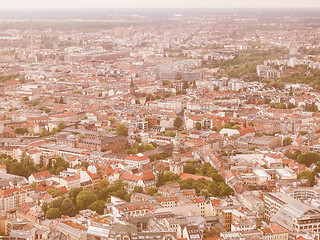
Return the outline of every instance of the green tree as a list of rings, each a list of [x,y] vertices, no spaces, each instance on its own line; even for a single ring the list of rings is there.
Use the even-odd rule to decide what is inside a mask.
[[[38,109],[45,112],[46,113],[52,112],[51,111],[51,109],[45,106],[40,106]]]
[[[88,206],[88,210],[89,209],[93,211],[96,211],[98,215],[99,213],[100,215],[104,214],[105,202],[101,200],[98,200],[94,202]]]
[[[49,204],[50,208],[56,208],[60,209],[61,206],[63,201],[65,198],[64,196],[61,196],[55,199]]]
[[[43,203],[41,207],[42,211],[46,214],[46,213],[49,209],[49,204],[47,202],[43,202]]]
[[[70,216],[70,217],[74,217],[75,216],[77,212],[74,204],[69,198],[65,198],[61,204],[60,208],[59,208],[62,213],[62,214]]]
[[[144,192],[142,187],[140,186],[135,186],[133,190],[133,192],[138,193],[143,193]]]
[[[83,188],[79,187],[75,187],[77,188],[73,188],[69,190],[68,195],[70,200],[72,200],[75,205],[76,203],[76,199],[78,195],[82,190],[83,192]]]
[[[151,101],[155,100],[155,97],[151,94],[147,94],[146,97],[146,103],[147,101]]]
[[[53,208],[49,209],[46,213],[46,217],[49,219],[53,219],[60,218],[62,214],[60,210],[57,208]]]
[[[181,118],[182,117],[177,116],[174,121],[174,127],[176,127],[178,129],[182,126],[183,122]]]
[[[228,196],[233,194],[233,190],[226,184],[224,182],[220,182],[218,187],[219,191],[219,195],[222,196]]]
[[[49,189],[47,192],[51,195],[52,195],[53,198],[55,198],[62,195],[62,192],[59,190],[53,189]]]
[[[197,130],[201,130],[202,127],[200,122],[196,122],[195,127]]]
[[[308,180],[311,187],[313,187],[315,183],[315,177],[316,173],[313,171],[303,171],[297,175],[297,178],[300,179],[306,179]]]
[[[57,126],[58,130],[58,132],[59,132],[66,128],[66,123],[64,122],[59,122]]]
[[[98,191],[98,199],[102,200],[107,201],[110,196],[110,191],[109,187],[106,187]]]
[[[264,100],[264,104],[270,104],[271,100],[272,99],[266,98]]]
[[[16,134],[20,134],[23,135],[28,133],[28,128],[16,128],[15,131]]]
[[[183,81],[183,84],[182,89],[185,90],[189,88],[189,83],[187,81]]]
[[[306,104],[304,110],[310,112],[317,112],[318,110],[317,104],[316,106],[314,102],[311,103],[313,104],[307,104],[309,103]]]
[[[98,187],[100,189],[102,189],[109,186],[109,184],[108,180],[104,179],[103,179],[99,182]]]
[[[249,126],[254,126],[254,123],[253,122],[249,122],[248,125]]]
[[[123,124],[119,124],[116,128],[116,133],[117,135],[128,136],[128,128]]]
[[[289,96],[293,96],[293,91],[292,87],[290,87],[289,94]]]
[[[169,171],[165,171],[167,172],[162,173],[164,172],[159,172],[159,173],[157,177],[157,186],[161,186],[175,181],[179,179],[179,175]]]
[[[293,142],[292,138],[288,137],[284,138],[283,142],[283,146],[286,146],[291,145],[292,141]]]
[[[183,171],[184,173],[195,174],[197,170],[197,168],[193,163],[189,162],[187,162],[183,169]]]
[[[153,121],[149,119],[147,120],[148,124],[148,128],[151,129],[154,125]]]
[[[56,157],[52,162],[52,167],[49,171],[53,174],[57,175],[58,174],[62,171],[66,170],[69,166],[69,162],[65,161],[62,157],[58,156],[60,157]]]
[[[148,188],[145,190],[145,194],[148,195],[153,196],[158,193],[158,188],[156,187],[152,188]]]
[[[166,131],[164,135],[166,136],[173,137],[177,134],[176,133],[175,131],[168,131],[167,132]]]
[[[76,204],[78,209],[80,210],[87,209],[89,205],[93,203],[98,200],[98,197],[93,192],[89,191],[81,191],[76,198]]]
[[[297,157],[297,161],[301,164],[306,165],[307,167],[311,167],[309,166],[316,163],[319,161],[320,161],[320,154],[313,152],[309,152],[302,154]]]

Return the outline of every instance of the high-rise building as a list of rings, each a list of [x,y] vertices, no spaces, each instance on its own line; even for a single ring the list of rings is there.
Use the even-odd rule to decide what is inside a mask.
[[[134,34],[133,39],[133,45],[136,46],[141,46],[142,44],[142,38],[141,33],[138,32]]]
[[[170,49],[172,45],[172,37],[171,33],[166,33],[165,36],[165,42],[166,48]]]

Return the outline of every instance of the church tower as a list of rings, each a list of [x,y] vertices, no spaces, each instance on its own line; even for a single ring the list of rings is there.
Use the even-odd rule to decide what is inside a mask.
[[[130,93],[135,96],[136,92],[135,94],[135,88],[133,80],[133,77],[131,76],[130,90]]]
[[[173,150],[172,161],[170,165],[170,171],[176,174],[180,175],[180,173],[183,173],[183,163],[181,161],[180,146],[180,142],[178,138],[177,133],[173,143]]]

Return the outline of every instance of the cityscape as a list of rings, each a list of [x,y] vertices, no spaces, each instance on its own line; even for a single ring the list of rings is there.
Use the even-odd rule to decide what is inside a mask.
[[[0,9],[0,239],[9,240],[220,240],[320,240],[320,8],[309,6],[305,8],[188,8],[146,8],[110,9],[105,8],[53,9]]]

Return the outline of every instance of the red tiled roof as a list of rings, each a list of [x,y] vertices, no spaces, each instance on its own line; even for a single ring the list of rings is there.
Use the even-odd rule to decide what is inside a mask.
[[[98,174],[94,174],[88,171],[87,172],[89,176],[92,180],[95,179],[100,179],[99,175]]]
[[[120,177],[118,178],[132,181],[136,181],[140,180],[140,177],[136,175],[132,174],[125,173],[121,173]]]
[[[204,176],[195,175],[186,173],[180,173],[180,179],[185,180],[189,178],[191,178],[195,180],[204,179],[208,181],[212,181],[212,178]]]
[[[131,155],[126,157],[125,159],[127,160],[134,161],[144,161],[150,158],[144,155],[140,156],[139,157],[136,153],[135,155]]]
[[[39,153],[41,153],[41,151],[37,150],[30,150],[32,151],[28,151],[27,154],[31,155]]]
[[[141,178],[142,181],[145,181],[150,180],[155,178],[155,177],[152,171],[145,171],[147,172],[143,172]]]
[[[68,191],[66,187],[65,186],[57,188],[57,190],[61,192],[63,194],[67,193]]]
[[[32,174],[35,179],[39,180],[52,177],[51,173],[48,171],[42,171],[44,172],[40,172]]]
[[[3,197],[7,197],[12,195],[16,192],[19,192],[19,189],[15,188],[14,189],[2,190],[0,190],[0,197],[3,196]]]
[[[52,116],[49,117],[51,118],[63,118],[73,116],[78,114],[71,112],[65,112],[61,114],[56,114]]]
[[[121,173],[120,177],[118,178],[132,181],[138,181],[140,180],[145,181],[155,179],[155,178],[154,174],[150,171],[145,171],[147,172],[143,172],[141,175],[137,175],[125,173]]]
[[[275,234],[288,233],[289,233],[289,231],[281,226],[277,224],[272,224],[271,229],[270,227],[271,231]]]
[[[40,199],[44,200],[48,199],[52,199],[52,196],[49,194],[44,194],[46,195],[42,195],[44,196]]]
[[[45,141],[36,141],[38,142],[34,142],[30,144],[30,146],[34,146],[37,147],[42,145],[46,143]]]

